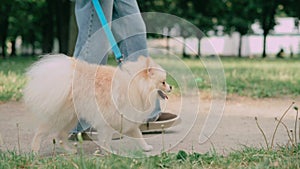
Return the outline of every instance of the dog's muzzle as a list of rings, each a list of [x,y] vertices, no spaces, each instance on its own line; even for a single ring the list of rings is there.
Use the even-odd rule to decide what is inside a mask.
[[[158,90],[158,94],[161,98],[165,100],[169,98],[168,97],[162,90]]]

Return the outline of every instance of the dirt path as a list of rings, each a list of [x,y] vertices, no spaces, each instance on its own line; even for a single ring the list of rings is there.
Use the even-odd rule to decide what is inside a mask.
[[[255,123],[254,117],[257,117],[268,138],[270,139],[276,124],[274,118],[279,117],[293,101],[300,106],[300,98],[293,99],[289,98],[255,99],[232,96],[227,98],[226,105],[222,119],[212,137],[206,143],[199,145],[198,141],[200,133],[206,118],[210,110],[210,100],[206,99],[202,100],[199,104],[199,112],[197,118],[194,116],[196,111],[194,108],[196,103],[194,98],[185,98],[186,102],[185,104],[186,108],[184,112],[179,112],[178,106],[181,106],[182,100],[176,97],[169,99],[166,110],[179,113],[183,119],[182,124],[166,131],[166,135],[156,134],[149,134],[144,136],[151,138],[148,142],[155,146],[161,145],[164,141],[165,148],[174,147],[171,151],[185,150],[188,151],[197,151],[203,153],[215,148],[220,153],[227,153],[234,149],[238,149],[244,146],[265,146],[264,140]],[[28,118],[26,109],[21,102],[9,102],[0,105],[0,133],[4,143],[0,147],[3,150],[9,149],[10,150],[18,148],[18,135],[20,144],[21,151],[26,152],[30,151],[30,143],[32,139],[34,130],[33,127],[34,121]],[[287,144],[288,138],[284,128],[280,125],[276,138],[276,144]],[[294,128],[295,111],[291,110],[287,115],[283,122],[292,129]],[[85,142],[84,147],[86,151],[91,153],[98,147],[92,142]],[[47,154],[51,152],[51,139],[42,145],[42,151]],[[19,124],[19,135],[18,129],[16,124]],[[190,131],[186,129],[193,127]],[[196,121],[192,127],[193,121]],[[185,135],[187,136],[182,140]]]

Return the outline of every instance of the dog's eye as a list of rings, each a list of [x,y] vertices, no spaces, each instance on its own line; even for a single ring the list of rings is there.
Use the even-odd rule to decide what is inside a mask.
[[[165,85],[165,82],[162,82],[163,85]]]

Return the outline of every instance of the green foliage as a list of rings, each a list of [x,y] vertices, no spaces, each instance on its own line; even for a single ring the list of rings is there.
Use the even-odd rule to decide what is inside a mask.
[[[235,0],[155,0],[148,1],[138,0],[139,5],[142,12],[161,12],[171,14],[187,20],[197,26],[203,32],[201,33],[185,29],[184,25],[178,25],[182,27],[181,32],[181,37],[198,37],[200,46],[200,41],[204,34],[210,31],[216,31],[216,26],[223,25],[227,34],[235,30],[243,35],[250,32],[250,25],[255,21],[259,21],[266,37],[276,24],[274,17],[283,13],[287,16],[299,17],[295,21],[299,25],[300,7],[299,0],[280,0],[276,1],[254,0],[243,1]],[[0,21],[1,32],[0,33],[0,42],[4,51],[6,47],[5,42],[9,41],[14,42],[17,36],[22,36],[23,45],[27,46],[29,45],[35,48],[41,48],[43,52],[48,53],[52,51],[54,38],[57,37],[60,42],[60,52],[65,52],[69,50],[67,45],[69,28],[67,19],[70,19],[70,1],[66,0],[2,0],[0,11],[1,16]],[[149,20],[153,19],[157,29],[162,33],[162,29],[167,27],[169,31],[174,27],[174,23],[158,18],[146,18]],[[149,35],[155,37],[161,37],[156,35]],[[200,49],[198,53],[200,56]]]
[[[36,61],[36,58],[32,58],[16,57],[17,58],[13,58],[4,60],[0,60],[0,101],[17,100],[21,99],[22,95],[22,89],[24,86],[26,82],[26,78],[25,78],[24,74],[27,68],[35,61]]]
[[[15,50],[15,44],[17,36],[22,38],[22,47],[31,47],[30,54],[28,50],[22,50],[20,54],[35,55],[35,49],[42,49],[42,53],[48,53],[52,52],[53,44],[55,38],[58,38],[59,44],[59,49],[61,53],[66,51],[69,47],[65,44],[68,43],[69,27],[70,11],[71,5],[71,1],[67,0],[13,0],[9,1],[5,0],[1,5],[0,9],[0,13],[2,17],[0,19],[0,24],[1,30],[5,30],[0,32],[0,42],[3,47],[1,48],[6,48],[6,42],[8,41],[12,42],[12,51],[11,55],[16,55]],[[6,49],[2,50],[6,52]],[[5,53],[3,51],[3,56]]]
[[[226,29],[225,31],[229,33],[232,33],[232,31],[235,31],[239,32],[242,36],[248,33],[251,29],[250,25],[254,22],[255,18],[255,14],[254,12],[256,9],[255,5],[253,4],[253,0],[246,1],[232,0],[225,0],[224,3],[225,12],[226,12],[225,16],[221,17],[220,20],[222,20],[224,25]]]
[[[281,0],[281,4],[285,13],[289,16],[298,17],[298,21],[299,22],[300,11],[300,1],[298,0]],[[298,23],[298,25],[300,24]]]
[[[46,12],[45,7],[45,0],[37,0],[39,1],[31,0],[14,0],[16,1],[11,1],[12,10],[9,14],[9,28],[8,35],[9,35],[8,39],[10,40],[14,40],[18,37],[16,36],[20,36],[22,37],[23,45],[30,45],[34,43],[38,46],[35,47],[40,47],[40,43],[42,40],[42,32],[43,27],[41,27],[41,24],[48,21],[44,18],[42,14]]]

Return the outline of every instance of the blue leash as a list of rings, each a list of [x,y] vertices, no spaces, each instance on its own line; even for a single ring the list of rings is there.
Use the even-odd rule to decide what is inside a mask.
[[[118,46],[110,28],[107,22],[106,18],[102,9],[100,5],[98,0],[92,0],[92,2],[94,6],[96,12],[104,30],[109,41],[116,59],[118,63],[122,62],[123,58],[123,57]]]

